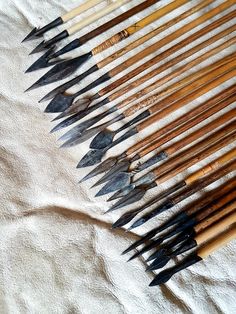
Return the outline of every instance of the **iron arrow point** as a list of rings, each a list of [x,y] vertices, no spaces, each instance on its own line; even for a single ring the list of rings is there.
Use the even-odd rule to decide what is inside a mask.
[[[35,27],[34,29],[30,31],[30,32],[21,42],[21,43],[32,40],[38,38],[38,36],[35,36],[36,32],[37,32],[38,28]]]
[[[66,78],[75,72],[89,57],[87,55],[89,54],[87,54],[73,59],[71,59],[58,63],[51,69],[45,74],[35,83],[39,86],[43,86]]]
[[[145,223],[145,219],[141,218],[139,219],[133,223],[130,227],[130,231],[131,230],[140,226]]]
[[[170,258],[169,256],[164,256],[160,259],[154,260],[154,261],[150,266],[149,270],[153,271],[154,270],[162,268],[169,262]]]
[[[92,186],[93,187],[97,186],[110,180],[115,176],[121,172],[126,171],[127,171],[130,165],[130,163],[129,159],[125,158],[126,156],[126,154],[121,154],[120,156],[114,157],[113,156],[113,160],[116,161],[108,168],[107,166],[105,169],[104,167],[102,172],[108,171],[105,175]],[[103,166],[105,162],[105,160],[102,165],[100,166]],[[110,157],[109,159],[111,159]],[[125,156],[122,156],[123,155]]]
[[[77,168],[81,168],[85,167],[92,166],[99,163],[104,155],[105,155],[106,151],[107,150],[90,150],[80,161],[77,166]]]
[[[35,47],[29,54],[30,55],[44,51],[46,49],[45,46],[45,41],[43,40],[40,44]]]
[[[130,174],[128,173],[122,172],[117,174],[109,181],[105,185],[97,194],[99,196],[111,193],[117,190],[118,190],[124,186],[128,185],[130,182]]]
[[[55,46],[52,46],[48,51],[32,64],[25,72],[26,73],[32,72],[39,69],[55,65],[56,64],[63,61],[64,60],[59,60],[51,62],[49,62],[50,58],[50,55],[55,48]]]
[[[112,157],[105,160],[98,166],[86,175],[82,180],[85,181],[106,171],[114,166],[117,162],[117,158],[116,157]]]
[[[120,190],[110,197],[107,201],[110,201],[118,199],[124,197],[134,190],[136,186],[134,185],[136,184],[131,183],[131,180],[129,180],[129,184],[123,185],[125,187],[120,189],[122,190]],[[130,173],[129,178],[131,178],[132,174],[131,175]],[[127,182],[128,183],[128,180],[126,180]]]
[[[44,85],[58,81],[67,77],[71,75],[80,67],[91,57],[91,53],[87,53],[83,55],[75,58],[64,61],[57,64],[40,79],[41,83],[41,80],[44,81]]]
[[[45,112],[50,113],[55,113],[62,112],[69,108],[72,105],[74,97],[70,95],[60,94],[58,94],[52,99],[45,109]]]
[[[118,209],[128,205],[133,204],[133,203],[138,201],[143,197],[146,192],[146,190],[140,189],[135,189],[132,191],[126,196],[122,198],[111,207],[112,210]]]
[[[153,280],[149,285],[150,287],[153,286],[160,285],[165,283],[172,277],[172,273],[168,273],[168,270],[163,270],[165,271],[160,272]]]
[[[93,149],[102,149],[110,145],[113,141],[115,134],[115,132],[108,129],[104,129],[104,130],[97,134],[92,141],[90,145],[90,148]]]
[[[59,17],[57,18],[51,22],[47,24],[41,28],[36,28],[36,27],[24,38],[22,42],[25,41],[36,39],[42,37],[44,33],[45,33],[51,29],[55,28],[55,27],[60,25],[63,24],[63,21],[61,17]]]

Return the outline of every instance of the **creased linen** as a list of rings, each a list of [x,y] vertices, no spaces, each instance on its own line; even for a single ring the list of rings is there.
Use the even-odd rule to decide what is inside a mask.
[[[98,189],[89,189],[96,182],[97,177],[78,186],[78,182],[90,169],[75,169],[76,164],[88,150],[89,141],[69,150],[59,149],[58,134],[48,134],[53,125],[50,121],[53,116],[43,113],[46,103],[37,103],[55,84],[26,93],[23,92],[44,73],[45,69],[25,75],[24,72],[40,55],[27,55],[40,41],[31,41],[23,44],[19,43],[34,26],[41,26],[84,1],[56,0],[1,0],[0,5],[0,18],[1,42],[0,49],[1,73],[0,90],[1,94],[0,153],[1,194],[0,215],[0,234],[2,240],[0,244],[0,313],[117,313],[192,313],[196,314],[211,313],[225,313],[230,314],[236,312],[236,288],[235,255],[236,243],[232,242],[204,261],[176,275],[165,286],[149,288],[148,285],[155,274],[144,272],[145,266],[143,257],[126,264],[127,257],[119,254],[137,238],[137,234],[142,234],[166,219],[173,211],[164,214],[131,233],[126,233],[122,230],[114,231],[110,229],[111,225],[127,208],[120,210],[108,215],[102,215],[110,207],[105,198],[93,198]],[[159,128],[226,87],[235,83],[233,79],[162,120],[139,135],[111,150],[107,156],[116,154],[154,130]],[[187,9],[200,1],[193,0],[110,49],[100,54],[81,67],[77,74],[87,69],[93,64]],[[213,4],[139,47],[100,71],[95,75],[87,77],[80,85],[70,90],[78,90],[119,63],[222,2],[217,0]],[[171,1],[160,2],[94,39],[67,56],[78,56],[88,51],[104,40],[158,8]],[[133,0],[107,16],[72,36],[70,40],[82,35],[142,1]],[[213,158],[208,158],[160,187],[151,190],[139,204],[128,207],[140,206],[151,197],[211,160]],[[200,28],[202,25],[146,58],[112,80],[121,76]],[[220,58],[236,49],[232,47],[194,68],[182,77]],[[76,21],[104,7],[104,2],[66,24],[71,25]],[[47,34],[45,38],[50,38],[64,27],[60,27]],[[209,190],[223,182],[223,178],[205,190]],[[164,74],[160,74],[142,86],[148,85]],[[214,34],[214,31],[196,42],[198,43]],[[176,54],[184,51],[197,43],[190,43],[190,45]],[[222,28],[234,24],[235,19]],[[234,10],[235,6],[221,14]],[[222,150],[213,156],[222,154]],[[226,111],[236,105],[232,104]],[[208,123],[209,119],[200,124]]]

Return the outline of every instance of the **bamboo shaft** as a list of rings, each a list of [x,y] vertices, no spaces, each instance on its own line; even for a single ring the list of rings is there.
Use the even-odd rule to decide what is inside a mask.
[[[158,168],[153,171],[155,175],[158,175],[158,180],[157,178],[156,183],[160,184],[168,180],[179,173],[188,168],[199,161],[206,158],[210,154],[220,149],[222,144],[220,142],[211,148],[210,146],[205,152],[205,148],[219,140],[227,134],[233,131],[236,125],[235,121],[224,128],[223,128],[204,139],[192,146],[191,146],[178,154]],[[236,109],[229,112],[215,120],[193,133],[166,148],[164,152],[170,156],[177,152],[182,148],[192,143],[206,134],[218,127],[231,120],[235,118]],[[226,162],[225,159],[228,158],[232,159],[231,153],[229,157],[228,155],[223,161],[217,161],[206,166],[195,172],[189,177],[185,180],[186,186],[197,180],[205,174],[211,171],[215,168],[218,168],[221,164]],[[232,154],[235,155],[235,152]]]
[[[231,191],[227,194],[221,194],[224,196],[220,197],[220,199],[218,195],[214,196],[218,199],[216,199],[212,202],[211,202],[209,206],[205,207],[196,214],[195,218],[197,221],[201,221],[201,225],[196,227],[195,231],[200,233],[201,229],[203,229],[205,225],[204,223],[208,224],[208,219],[210,224],[214,218],[214,213],[218,215],[221,213],[221,207],[223,207],[230,203],[236,199],[236,190],[231,189]]]
[[[215,160],[199,170],[195,172],[189,176],[185,179],[186,184],[188,185],[195,181],[201,177],[212,171],[213,171],[218,168],[222,165],[226,163],[232,159],[236,157],[236,148],[234,148],[222,156],[221,156]]]
[[[119,104],[117,106],[119,109],[142,97],[146,95],[152,91],[160,87],[166,83],[184,73],[190,69],[206,60],[214,55],[236,43],[236,36],[214,48],[199,56],[193,60],[174,70],[158,80],[127,98]],[[185,59],[190,56],[193,52],[187,51],[187,52],[171,60],[158,68],[147,74],[140,79],[140,77],[135,83],[129,85],[130,89],[137,87],[133,85],[139,84],[139,86],[147,80],[175,65],[179,62]],[[205,42],[197,46],[205,47],[211,43],[213,43],[215,39],[211,37],[205,44]],[[195,46],[194,49],[189,49],[197,51],[199,49]],[[234,25],[234,29],[236,30],[236,25]]]
[[[199,249],[197,253],[197,255],[203,259],[206,258],[215,251],[217,250],[228,243],[236,238],[236,224],[233,224],[232,228],[231,228],[222,234],[216,237],[205,246]]]
[[[234,212],[221,219],[220,221],[209,227],[203,231],[199,234],[195,236],[195,241],[196,241],[198,245],[202,245],[203,243],[216,236],[227,228],[234,223],[236,223],[236,211],[234,211]],[[236,207],[236,202],[232,205],[235,210]]]
[[[203,1],[181,14],[167,22],[145,35],[131,43],[123,48],[122,48],[106,58],[97,63],[98,68],[100,68],[100,69],[104,67],[110,63],[124,55],[135,48],[140,46],[147,41],[157,35],[174,25],[195,13],[208,5],[214,1],[215,0],[206,0],[208,1]]]
[[[188,0],[176,0],[154,12],[136,23],[125,29],[114,35],[108,39],[92,50],[93,55],[97,54],[103,51],[119,42],[133,34],[141,29],[154,21],[159,19],[175,9],[179,7],[188,2]]]
[[[213,17],[232,5],[234,1],[226,1],[217,7],[204,14],[198,18],[185,25],[169,35],[166,36],[162,39],[156,43],[150,46],[143,50],[142,51],[131,58],[128,59],[121,64],[109,71],[110,75],[113,77],[118,74],[125,70],[132,65],[138,61],[141,60],[153,52],[174,40],[185,33],[189,31]]]
[[[68,34],[71,35],[76,32],[88,25],[94,22],[104,16],[108,14],[114,10],[119,7],[123,4],[129,1],[130,0],[116,0],[116,1],[107,6],[99,11],[91,15],[80,21],[71,27],[67,30]]]
[[[187,0],[176,0],[165,6],[161,8],[155,12],[149,15],[136,23],[132,25],[127,28],[126,29],[126,30],[130,36],[131,35],[138,31],[139,29],[143,28],[148,25],[166,15],[170,12],[174,10],[187,3],[189,1]]]
[[[204,207],[210,204],[217,210],[218,209],[234,199],[236,196],[236,182],[235,178],[232,178],[220,186],[213,190],[212,190],[205,195],[199,200],[197,200],[194,204],[190,204],[185,211],[188,216],[195,215],[196,215],[198,221],[202,220],[210,214],[211,214],[211,210],[209,211]],[[205,213],[206,211],[206,215],[205,217]]]
[[[137,106],[144,107],[151,106],[148,111],[152,114],[155,113],[159,110],[163,109],[163,103],[161,100],[162,106],[159,101],[157,104],[156,101],[172,92],[176,91],[176,93],[169,96],[168,100],[172,99],[172,102],[180,97],[186,95],[184,94],[189,93],[198,87],[203,85],[230,70],[235,70],[236,64],[236,58],[235,60],[236,53],[232,54],[219,60],[214,63],[202,68],[196,72],[192,73],[186,77],[181,80],[176,82],[155,94],[140,102]],[[168,111],[168,106],[165,111]],[[135,106],[131,107],[134,108]]]
[[[93,7],[103,1],[104,0],[89,0],[87,1],[75,8],[61,16],[61,20],[62,19],[64,23],[75,17],[80,14]]]
[[[144,96],[176,77],[184,73],[198,64],[202,63],[204,61],[235,43],[236,43],[236,37],[235,37],[218,46],[204,54],[200,56],[186,64],[174,70],[160,79],[148,86],[144,88],[140,91],[133,95],[132,95],[120,104],[117,105],[119,109],[127,105],[134,100],[138,99]],[[178,82],[166,87],[163,92],[164,94],[165,95],[173,90],[175,90],[177,85],[182,81],[184,85],[185,83],[188,79],[188,77],[185,79],[183,79]],[[124,114],[127,116],[129,116],[136,112],[136,108],[140,106],[137,104],[126,110]],[[143,100],[144,105],[145,104],[145,100]],[[220,60],[221,63],[224,60]],[[199,71],[200,75],[202,74]],[[190,78],[191,80],[191,75]]]
[[[190,196],[204,188],[212,183],[217,181],[221,178],[230,173],[235,171],[236,169],[236,160],[232,161],[206,177],[201,178],[203,179],[198,180],[189,186],[187,186],[184,190],[179,192],[174,195],[171,199],[172,204],[176,204],[179,203]],[[230,136],[226,137],[229,138]]]
[[[235,129],[235,123],[230,123],[230,124],[222,128],[213,134],[204,139],[192,146],[186,149],[177,155],[176,155],[163,164],[152,171],[157,178],[156,184],[166,181],[167,177],[170,177],[167,171],[174,169],[174,172],[172,172],[172,177],[183,170],[181,170],[188,164],[197,163],[199,159],[198,155],[202,152],[201,159],[205,158],[204,156],[216,151],[222,147],[226,145],[220,141],[224,136],[228,135],[229,139],[224,142],[232,142],[235,138],[235,133],[231,134]],[[166,148],[165,152],[169,150]],[[215,146],[209,146],[215,144]],[[168,147],[172,149],[172,146]],[[207,150],[205,153],[205,148]],[[179,167],[176,166],[179,165]]]
[[[229,214],[236,209],[236,202],[235,200],[231,202],[230,202],[222,207],[221,207],[215,212],[209,216],[194,227],[195,232],[198,233],[199,233],[206,228],[222,218],[223,217]],[[235,194],[236,196],[236,191]]]
[[[168,102],[165,106],[163,102],[158,102],[158,104],[154,105],[156,107],[153,107],[151,111],[149,108],[149,112],[151,113],[155,113],[155,114],[153,115],[149,118],[139,124],[136,128],[139,132],[147,127],[151,124],[163,118],[172,112],[182,107],[180,103],[175,103],[170,106],[168,106]],[[236,71],[235,67],[233,70],[224,74],[213,81],[210,83],[212,84],[207,87],[211,86],[212,89],[218,86],[224,82],[235,76]],[[172,102],[174,101],[174,96],[178,97],[177,98],[181,97],[181,92],[180,93],[179,91],[172,95],[171,94]],[[194,89],[192,87],[197,85],[196,82],[192,82],[191,86],[184,87],[184,91],[186,91],[190,88]],[[201,82],[202,84],[207,83],[207,76],[201,78]],[[212,74],[209,77],[213,78]],[[154,112],[160,110],[162,111],[156,112]],[[166,100],[165,98],[165,104],[166,102],[167,98]],[[165,108],[163,110],[160,109]]]
[[[234,120],[236,117],[236,109],[234,108],[229,111],[210,122],[205,125],[199,129],[189,134],[184,138],[166,148],[165,150],[168,155],[172,155],[187,145],[197,140],[203,136],[223,125],[229,121],[234,121],[234,128],[236,121]],[[228,128],[231,130],[231,127]]]
[[[179,118],[179,123],[185,122],[176,129],[172,130],[171,126],[176,127],[174,126],[178,123],[178,119],[172,122],[166,126],[157,131],[157,136],[153,143],[150,138],[150,142],[152,143],[145,147],[138,153],[140,158],[144,156],[154,150],[160,147],[167,142],[181,134],[190,129],[194,126],[200,123],[222,109],[226,107],[235,101],[236,101],[236,94],[234,94],[229,97],[221,101],[211,108],[205,111],[204,112],[204,107],[208,106],[208,101],[194,109],[198,112],[201,112],[202,109],[202,114],[197,115],[199,116],[193,117],[189,122],[188,118],[189,118],[188,114],[185,114]],[[173,132],[165,133],[171,130]],[[145,138],[145,142],[149,142],[146,140]],[[184,121],[185,117],[187,119]],[[190,111],[191,117],[192,115]],[[153,138],[153,136],[150,137]],[[210,108],[210,103],[209,106]]]
[[[234,133],[229,135],[225,138],[213,144],[209,147],[201,151],[197,151],[196,155],[195,156],[191,155],[187,157],[189,157],[189,159],[184,158],[186,159],[181,163],[180,164],[180,160],[174,160],[173,159],[172,164],[163,164],[163,168],[161,168],[158,177],[159,178],[154,181],[158,184],[161,184],[172,178],[180,173],[201,161],[205,159],[222,148],[223,147],[233,142],[236,138],[236,134]],[[166,174],[164,171],[165,167],[167,170]],[[193,181],[194,184],[197,181]]]
[[[128,10],[109,21],[94,29],[90,32],[80,37],[79,38],[80,45],[85,43],[91,39],[96,37],[115,26],[126,20],[130,17],[142,11],[151,6],[161,0],[146,0]],[[100,68],[98,62],[96,67]]]
[[[184,40],[178,43],[169,49],[158,55],[147,62],[138,67],[121,78],[112,83],[98,92],[100,96],[102,96],[114,90],[143,71],[159,62],[183,47],[187,46],[187,45],[205,34],[207,34],[212,30],[216,28],[230,20],[235,17],[235,10],[220,18],[206,27],[198,31]],[[166,37],[159,41],[155,44],[145,49],[146,52],[148,48],[155,46],[152,52],[157,51],[165,45],[163,41],[164,41]],[[140,60],[144,58],[143,54],[140,58]],[[127,69],[127,65],[123,68]],[[137,54],[136,57],[141,55]],[[157,45],[160,44],[160,47]],[[142,52],[145,50],[141,51]]]
[[[224,105],[224,100],[235,92],[236,92],[236,83],[234,85],[224,90],[190,111],[171,122],[157,131],[153,133],[149,136],[140,141],[131,147],[126,151],[126,155],[130,156],[137,151],[141,149],[139,153],[140,157],[142,157],[156,148],[159,147],[158,142],[160,137],[165,135],[161,141],[161,145],[194,126],[204,120],[201,119],[206,119],[212,114],[220,110],[232,102],[230,100],[226,101],[226,105]],[[202,87],[190,95],[192,95],[191,101],[197,98],[202,95]],[[208,108],[212,111],[208,114]],[[198,116],[195,119],[191,119],[196,116]],[[178,129],[174,128],[178,127]],[[168,131],[172,131],[171,133]],[[184,97],[187,98],[188,96]]]

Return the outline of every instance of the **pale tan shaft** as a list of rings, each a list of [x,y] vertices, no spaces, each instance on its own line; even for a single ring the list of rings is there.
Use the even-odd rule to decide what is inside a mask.
[[[228,243],[236,238],[236,223],[234,223],[230,229],[221,234],[217,236],[212,240],[205,246],[201,248],[197,251],[197,255],[203,259],[206,258],[215,251],[224,246]]]
[[[171,19],[167,22],[158,27],[147,34],[139,38],[126,46],[115,52],[111,55],[104,59],[98,62],[97,65],[100,69],[101,68],[105,66],[124,55],[130,51],[140,46],[144,43],[148,41],[149,39],[153,38],[167,29],[188,17],[197,12],[208,5],[214,1],[215,0],[204,0],[200,2],[200,3],[181,14]]]
[[[130,0],[117,0],[112,3],[104,8],[93,14],[92,14],[84,19],[83,19],[71,27],[67,30],[68,34],[71,35],[76,32],[88,25],[94,22],[113,11],[117,8],[121,6],[123,4],[129,1]]]
[[[159,102],[148,109],[151,114],[152,112],[152,115],[147,119],[140,123],[136,128],[139,132],[151,125],[151,124],[160,120],[167,116],[169,114],[175,111],[183,106],[183,103],[181,106],[181,101],[177,103],[173,103],[174,99],[173,101],[167,102],[164,107],[161,100],[160,102]],[[222,75],[218,77],[210,83],[211,83],[212,88],[219,86],[222,83],[230,79],[235,76],[236,70],[236,68],[233,68],[233,70],[229,72],[226,72]],[[176,94],[172,94],[171,97],[172,99],[175,95],[178,98],[176,99],[180,98],[179,91],[177,91]],[[201,78],[201,80],[205,85],[209,80],[205,81],[206,76]],[[190,93],[194,91],[194,88],[188,92]],[[197,82],[192,82],[192,86],[193,85]],[[198,87],[197,85],[196,88]]]
[[[206,209],[203,209],[204,212],[210,208],[211,212],[209,216],[204,216],[207,217],[202,220],[204,221],[200,221],[194,228],[195,233],[198,234],[202,232],[202,231],[210,226],[214,223],[218,221],[227,215],[235,211],[236,207],[236,197],[235,195],[232,202],[232,200],[228,202],[226,200],[226,203],[222,206],[218,207],[218,211],[217,209],[214,213],[214,208],[216,205],[217,207],[219,203],[223,203],[222,202],[222,198],[219,202],[215,203]],[[232,191],[230,194],[226,195],[223,199],[229,197],[231,197],[232,194],[236,195],[236,191]],[[213,212],[212,210],[213,207]]]
[[[220,233],[224,231],[231,225],[234,223],[236,223],[236,211],[233,212],[222,219],[218,222],[206,229],[199,234],[195,237],[195,241],[196,241],[198,245],[200,245],[207,241],[216,236]],[[236,208],[236,202],[234,202],[233,207]]]
[[[215,170],[232,159],[234,159],[236,156],[236,148],[233,148],[233,149],[218,158],[212,162],[209,163],[209,164],[190,175],[185,179],[186,184],[188,184],[188,185],[207,174]]]
[[[191,69],[195,66],[199,64],[227,48],[236,43],[236,36],[230,39],[222,44],[212,49],[204,54],[185,64],[172,71],[163,77],[159,79],[150,85],[144,88],[140,91],[128,97],[123,101],[116,106],[120,109],[128,105],[134,101],[139,99],[160,87],[168,82],[184,73]],[[166,87],[164,90],[168,90],[171,92],[172,89],[175,90],[175,86],[180,83],[178,82]],[[132,115],[132,113],[138,105],[133,105],[133,107],[127,109],[128,115]],[[169,68],[169,65],[163,69],[165,70]],[[162,73],[162,68],[163,66],[159,67]],[[220,63],[224,61],[220,60]],[[165,96],[166,93],[163,92]],[[176,64],[174,61],[174,65]],[[184,80],[183,78],[183,82],[185,82]],[[190,78],[191,80],[191,75]]]
[[[125,107],[135,101],[138,100],[149,93],[161,87],[165,84],[184,73],[205,61],[210,59],[213,55],[216,55],[227,48],[236,44],[236,35],[234,37],[219,45],[206,52],[192,60],[177,68],[172,71],[141,90],[135,93],[128,97],[117,105],[118,109]],[[155,76],[172,67],[176,65],[180,62],[184,60],[191,55],[191,50],[193,55],[198,50],[198,46],[202,47],[206,47],[205,41],[197,46],[171,60],[143,76],[136,81],[129,84],[127,88],[125,88],[123,95],[127,93],[135,87],[135,83],[139,86],[143,83]],[[114,96],[120,96],[119,91],[109,96],[109,99],[113,99]],[[212,43],[214,42],[210,39],[206,41]],[[236,24],[234,27],[236,31]]]
[[[70,20],[71,19],[93,7],[103,1],[105,0],[88,0],[86,1],[77,7],[73,9],[61,16],[61,20],[62,19],[64,23]]]

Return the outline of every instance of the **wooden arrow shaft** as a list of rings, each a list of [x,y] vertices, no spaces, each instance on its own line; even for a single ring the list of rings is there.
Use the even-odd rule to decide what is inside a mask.
[[[236,109],[233,108],[227,112],[215,119],[205,125],[199,129],[187,135],[186,137],[171,145],[166,148],[165,151],[169,156],[174,154],[183,148],[190,144],[199,139],[203,136],[214,130],[215,130],[219,127],[221,127],[226,123],[230,121],[235,121],[236,117]],[[231,123],[226,129],[230,131],[231,131]],[[219,134],[221,133],[220,131]]]
[[[195,240],[197,244],[199,246],[203,244],[203,243],[216,236],[220,233],[224,231],[230,226],[235,223],[236,223],[236,212],[235,210],[236,206],[236,202],[234,202],[230,205],[231,210],[234,210],[234,212],[232,212],[226,216],[221,219],[221,220],[217,222],[213,225],[207,228],[206,229],[195,236]]]
[[[228,142],[231,142],[235,137],[234,133],[232,134],[233,131],[235,131],[235,121],[234,121],[223,127],[206,138],[186,149],[177,155],[176,155],[163,164],[152,171],[157,178],[156,183],[158,184],[165,181],[167,177],[169,178],[168,170],[169,171],[175,168],[176,172],[172,172],[172,176],[177,174],[182,170],[179,170],[183,168],[190,164],[198,163],[199,158],[197,154],[199,154],[204,151],[204,152],[201,156],[201,161],[206,154],[207,156],[213,152],[211,151],[216,151],[222,146],[226,146],[219,142],[226,135],[230,134]],[[173,152],[174,150],[171,144],[167,149],[164,150],[169,157],[169,151]],[[209,146],[214,144],[215,142],[215,146],[211,148]],[[204,150],[208,148],[208,150]]]
[[[160,175],[156,182],[160,184],[172,178],[183,171],[214,153],[225,145],[220,141],[215,144],[207,148],[183,162],[179,162],[175,167],[175,165],[166,173]],[[236,157],[236,149],[235,149],[217,159],[205,166],[200,169],[187,178],[191,177],[191,181],[184,180],[185,184],[188,185],[192,184],[210,173],[218,169],[223,166]],[[226,139],[227,143],[232,142],[232,139],[229,137]],[[236,138],[234,135],[233,139]]]
[[[166,36],[162,39],[156,43],[148,47],[137,54],[133,57],[128,59],[121,64],[109,71],[110,76],[114,77],[116,75],[127,69],[129,67],[138,61],[143,59],[147,56],[156,51],[167,44],[184,34],[198,26],[216,15],[220,13],[224,10],[232,6],[234,1],[230,2],[226,1],[217,7],[204,14],[198,18],[185,25],[169,35]],[[174,3],[178,3],[175,1],[170,4]]]
[[[200,150],[196,152],[196,155],[189,155],[189,156],[188,160],[185,156],[184,162],[180,162],[180,160],[173,162],[172,165],[170,164],[163,165],[163,168],[161,168],[158,177],[155,182],[158,184],[165,182],[170,179],[187,169],[201,161],[205,159],[222,148],[231,143],[236,139],[236,133],[233,133],[224,138],[213,144],[209,144],[212,146],[203,148],[204,149],[200,151]],[[164,168],[167,168],[167,172],[164,172]],[[192,181],[195,182],[197,181]]]
[[[185,12],[172,19],[145,35],[131,43],[123,48],[122,48],[115,52],[111,55],[97,63],[98,68],[100,69],[104,67],[110,63],[124,55],[130,51],[140,46],[144,43],[148,41],[149,39],[153,38],[167,29],[195,13],[208,5],[214,1],[215,0],[206,0],[208,1],[203,1],[198,4],[195,6],[189,9]]]
[[[140,158],[141,158],[155,149],[160,148],[164,144],[188,130],[205,120],[222,109],[233,103],[236,99],[236,95],[234,94],[229,97],[221,101],[211,108],[209,103],[209,109],[204,112],[204,107],[208,105],[208,101],[204,102],[203,107],[201,105],[196,108],[196,112],[201,112],[202,109],[202,113],[194,117],[189,121],[188,119],[189,117],[187,113],[183,115],[178,119],[172,122],[166,126],[157,131],[157,136],[153,142],[147,146],[142,149],[138,154]],[[188,138],[184,138],[186,144],[190,142],[191,143],[191,134]],[[174,128],[178,123],[180,124],[182,122],[186,122],[175,129]],[[190,117],[192,116],[192,112],[190,110]],[[201,133],[201,129],[199,129],[199,133]],[[187,119],[184,121],[185,117]],[[173,129],[172,127],[171,127],[173,124]]]
[[[234,223],[232,227],[230,229],[216,237],[205,246],[199,249],[198,248],[197,255],[203,259],[206,258],[215,251],[224,246],[228,243],[236,238],[236,224]]]
[[[187,186],[184,190],[177,193],[171,199],[172,204],[176,204],[186,199],[190,196],[194,194],[212,183],[217,181],[221,178],[230,173],[236,170],[236,160],[231,161],[233,162],[227,163],[227,164],[216,171],[212,173],[206,177],[204,177],[189,186]]]
[[[196,65],[197,65],[208,59],[212,56],[218,53],[224,49],[230,46],[234,43],[236,43],[236,35],[235,37],[211,50],[188,63],[174,70],[170,73],[148,86],[143,89],[134,95],[133,95],[121,103],[116,106],[120,109],[125,105],[125,106],[134,99],[138,99],[146,95],[152,91],[156,89],[174,78],[179,76],[189,70]],[[209,66],[209,69],[203,68],[202,72],[198,71],[177,82],[170,85],[163,89],[156,95],[161,95],[158,97],[163,97],[171,93],[180,87],[186,85],[186,83],[191,82],[192,77],[201,76],[204,71],[209,71],[215,67],[217,67],[227,61],[227,56],[225,60],[225,58]],[[127,117],[128,117],[135,113],[140,108],[138,107],[144,108],[149,105],[150,101],[149,98],[147,100],[139,101],[139,103],[132,106],[126,110],[122,113]],[[232,60],[233,56],[229,56],[229,60]]]
[[[208,206],[210,203],[212,207],[216,205],[216,202],[219,206],[215,209],[219,209],[222,203],[221,207],[222,206],[234,199],[236,191],[236,182],[235,177],[234,177],[218,187],[204,195],[200,200],[195,201],[195,202],[190,204],[185,211],[188,216],[196,215],[198,221],[202,220],[203,219],[208,216],[211,212],[206,213],[206,216],[204,215],[205,211],[205,206]]]
[[[114,35],[110,38],[93,49],[92,52],[93,55],[97,54],[105,50],[126,38],[138,31],[144,27],[157,20],[179,7],[188,2],[188,0],[176,0],[165,6],[156,11],[144,18],[127,28]]]
[[[212,114],[222,109],[235,100],[233,95],[236,91],[236,84],[224,90],[190,111],[183,115],[173,121],[152,134],[142,140],[131,147],[126,151],[126,155],[130,156],[138,151],[141,158],[153,150],[159,147],[159,141],[163,144],[184,132],[205,119],[206,119]],[[192,93],[192,99],[190,96],[189,102],[199,97],[205,93],[202,87]],[[182,98],[181,101],[185,101]],[[210,112],[207,110],[209,108]]]
[[[191,92],[198,87],[207,83],[212,80],[211,85],[211,89],[215,88],[225,81],[226,81],[235,76],[236,72],[236,68],[229,72],[222,73],[228,66],[228,71],[231,67],[229,62],[227,65],[225,65],[218,69],[216,69],[204,76],[195,81],[193,81],[188,85],[179,90],[175,93],[164,99],[148,109],[151,115],[151,117],[140,123],[136,128],[139,132],[154,123],[165,117],[169,114],[184,106],[179,103],[181,102],[172,103],[177,99],[181,98],[181,96],[185,95]],[[217,76],[216,73],[220,74],[220,71],[223,75],[219,77],[214,80],[213,79]],[[153,97],[150,101],[150,103],[155,102]],[[174,103],[171,105],[169,104]],[[209,84],[208,87],[209,89]]]
[[[73,9],[61,16],[61,20],[62,19],[64,23],[72,19],[78,15],[84,12],[98,4],[102,2],[104,0],[88,0],[77,7]]]
[[[221,156],[212,162],[211,162],[204,167],[202,168],[190,175],[185,179],[185,183],[188,185],[192,183],[205,175],[219,168],[224,164],[233,159],[236,157],[236,148],[234,148],[222,156]]]
[[[142,65],[136,69],[128,73],[124,76],[101,90],[97,93],[101,96],[103,96],[108,93],[114,90],[143,71],[159,62],[164,59],[169,55],[173,54],[176,51],[187,45],[195,40],[200,37],[230,20],[235,17],[235,11],[234,11],[227,14],[211,24],[199,31],[194,34],[183,41],[175,45],[160,55],[157,56]],[[185,33],[185,29],[181,28],[177,31],[172,33],[172,34],[165,37],[156,43],[145,49],[130,59],[126,60],[125,64],[123,63],[114,69],[114,72],[109,71],[109,76],[114,76],[113,74],[117,73],[121,73],[121,71],[125,70],[130,66],[140,60],[141,60],[153,52],[158,51],[158,49],[162,48],[173,40],[175,40]],[[189,30],[192,30],[193,26],[191,23]],[[201,24],[199,20],[199,25],[200,25]]]
[[[90,24],[113,11],[114,10],[119,7],[123,4],[129,1],[130,0],[115,0],[115,2],[113,2],[109,5],[103,8],[97,12],[88,16],[69,28],[70,29],[67,29],[68,34],[71,35],[76,32],[88,25]]]
[[[234,192],[235,191],[231,192],[234,194],[234,198],[233,202],[232,200],[222,205],[222,200],[219,200],[219,204],[217,209],[215,211],[216,204],[218,203],[215,204],[215,208],[213,205],[213,209],[210,205],[211,210],[209,215],[204,217],[206,217],[207,218],[203,218],[203,220],[194,227],[195,232],[198,233],[202,232],[203,230],[214,223],[219,220],[223,217],[229,214],[236,209],[236,200],[235,202],[236,195],[236,191]],[[205,209],[208,210],[208,208]]]
[[[175,166],[175,175],[179,173],[188,167],[197,161],[201,156],[201,160],[204,156],[204,151],[202,155],[194,155],[199,153],[203,149],[204,149],[209,145],[222,138],[225,134],[220,129],[219,133],[215,133],[204,140],[186,149],[181,153],[171,159],[160,167],[153,171],[155,174],[159,174],[156,183],[162,183],[166,181],[172,177],[174,172],[172,170]],[[205,135],[223,125],[231,120],[235,117],[236,110],[232,110],[214,120],[208,124],[188,135],[184,138],[171,145],[164,150],[168,156],[174,155],[178,151],[199,139]],[[193,174],[185,180],[186,185],[188,185],[196,180],[203,175],[202,171],[211,171],[210,167],[201,169]],[[229,128],[226,128],[226,133],[232,131],[235,126],[234,122],[232,126],[230,123]],[[189,159],[187,158],[195,156],[195,159],[188,160],[190,164],[181,162],[185,161]],[[217,167],[217,162],[211,166],[213,167]],[[211,150],[217,149],[220,146],[218,145]],[[206,152],[207,155],[212,151],[210,150]],[[171,172],[167,171],[171,170]]]
[[[80,37],[79,38],[80,45],[85,43],[89,40],[103,33],[107,30],[117,25],[123,21],[124,21],[130,17],[144,10],[154,4],[161,0],[146,0],[148,1],[144,1],[138,5],[125,12],[121,14],[109,21],[96,28],[90,32]],[[105,65],[104,61],[107,60],[108,62],[109,57],[98,63],[97,64],[98,68],[101,68],[102,62]],[[112,60],[107,63],[107,64],[113,61],[115,59],[109,59]]]

